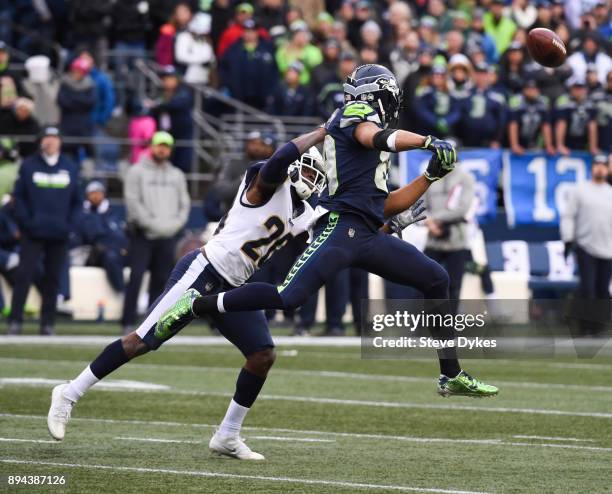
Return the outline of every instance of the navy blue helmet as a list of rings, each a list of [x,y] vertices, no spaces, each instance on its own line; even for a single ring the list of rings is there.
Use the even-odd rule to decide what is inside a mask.
[[[387,127],[396,123],[398,119],[402,96],[397,80],[392,72],[383,66],[375,64],[366,64],[358,67],[348,76],[344,86],[344,90],[345,102],[356,101],[362,101],[368,103],[378,114],[384,126]]]

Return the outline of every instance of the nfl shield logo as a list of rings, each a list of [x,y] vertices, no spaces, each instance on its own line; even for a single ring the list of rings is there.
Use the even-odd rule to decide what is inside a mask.
[[[355,236],[355,232],[354,228],[350,227],[348,231],[348,235],[351,239],[352,238]]]

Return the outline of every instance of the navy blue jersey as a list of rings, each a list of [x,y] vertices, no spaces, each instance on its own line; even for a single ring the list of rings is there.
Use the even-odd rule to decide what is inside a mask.
[[[327,126],[327,133],[324,143],[324,156],[327,173],[328,187],[321,196],[318,204],[330,211],[350,213],[360,215],[372,229],[378,229],[384,222],[384,203],[388,194],[387,182],[390,162],[390,153],[366,148],[355,139],[354,132],[357,125],[363,122],[372,122],[383,128],[380,118],[372,107],[362,102],[350,102],[334,113]]]

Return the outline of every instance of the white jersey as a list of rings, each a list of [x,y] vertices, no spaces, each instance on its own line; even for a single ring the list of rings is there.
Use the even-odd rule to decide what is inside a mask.
[[[205,246],[205,250],[207,258],[220,275],[233,286],[239,286],[245,283],[265,260],[286,243],[289,238],[309,231],[314,219],[313,208],[304,200],[304,212],[295,218],[289,178],[279,186],[272,197],[264,204],[257,206],[250,205],[246,199],[246,189],[254,174],[249,170],[242,181],[231,208],[221,221],[216,233]]]

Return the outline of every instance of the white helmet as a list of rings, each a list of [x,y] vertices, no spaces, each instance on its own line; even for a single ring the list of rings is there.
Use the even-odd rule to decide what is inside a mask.
[[[317,148],[313,146],[297,160],[289,166],[288,173],[291,183],[299,197],[302,199],[308,199],[313,193],[320,194],[324,189],[326,182],[326,178],[323,158]]]

